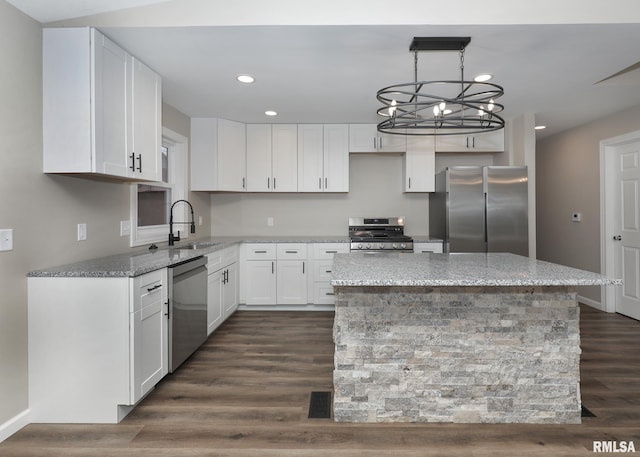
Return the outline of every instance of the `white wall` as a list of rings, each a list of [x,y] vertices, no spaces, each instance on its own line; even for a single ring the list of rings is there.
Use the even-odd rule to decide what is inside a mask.
[[[538,236],[538,258],[594,272],[601,272],[600,251],[600,141],[634,131],[639,129],[640,107],[636,107],[551,137],[538,143],[536,160],[538,177],[537,200]],[[600,287],[590,287],[579,290],[581,295],[595,302],[600,302]],[[571,212],[582,212],[582,222],[571,222]]]
[[[41,26],[7,3],[0,0],[0,75],[0,229],[13,228],[14,250],[0,253],[0,441],[16,425],[11,421],[28,409],[27,386],[27,316],[26,275],[31,270],[130,250],[128,237],[119,237],[119,221],[129,219],[129,185],[121,182],[42,174],[42,77]],[[165,108],[167,115],[166,126],[189,137],[189,119],[177,111]],[[194,196],[196,211],[209,220],[209,196]],[[76,242],[76,223],[87,223],[87,241]],[[210,231],[208,223],[198,231],[204,235]]]

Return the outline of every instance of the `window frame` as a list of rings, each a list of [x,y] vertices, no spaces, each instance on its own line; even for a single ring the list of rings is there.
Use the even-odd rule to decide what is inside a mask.
[[[169,151],[168,158],[169,176],[168,183],[160,182],[131,183],[130,188],[130,247],[134,247],[148,244],[168,241],[169,224],[139,227],[137,223],[138,219],[138,185],[140,184],[171,188],[171,201],[174,202],[178,200],[187,198],[188,190],[187,161],[188,139],[174,131],[163,127],[162,136],[162,146],[166,146]],[[187,211],[188,205],[176,205],[174,212],[174,221],[187,221],[191,213]],[[174,231],[181,230],[181,238],[188,238],[189,230],[178,227],[174,227]]]

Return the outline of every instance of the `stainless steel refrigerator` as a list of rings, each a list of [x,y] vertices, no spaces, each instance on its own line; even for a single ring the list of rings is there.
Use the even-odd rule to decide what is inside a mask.
[[[528,256],[528,183],[527,166],[457,166],[448,168],[436,175],[436,192],[430,195],[429,210],[430,236],[444,239],[444,252],[508,252]]]

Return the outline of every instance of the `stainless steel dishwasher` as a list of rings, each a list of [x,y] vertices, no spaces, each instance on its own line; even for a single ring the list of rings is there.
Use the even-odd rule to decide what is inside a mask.
[[[169,371],[173,372],[207,339],[207,279],[206,258],[201,256],[169,266],[169,336],[168,340],[169,348]]]

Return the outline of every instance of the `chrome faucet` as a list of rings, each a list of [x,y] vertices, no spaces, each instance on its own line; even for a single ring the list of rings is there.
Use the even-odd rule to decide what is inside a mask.
[[[173,223],[174,225],[173,216],[173,209],[176,204],[180,202],[184,202],[190,207],[191,213],[191,222],[175,222],[175,224],[190,224],[190,232],[195,233],[194,211],[191,203],[186,200],[182,199],[178,200],[171,205],[170,212],[169,228],[168,245],[173,246],[175,241],[180,241],[180,231],[178,231],[178,235],[176,236],[173,235]]]

